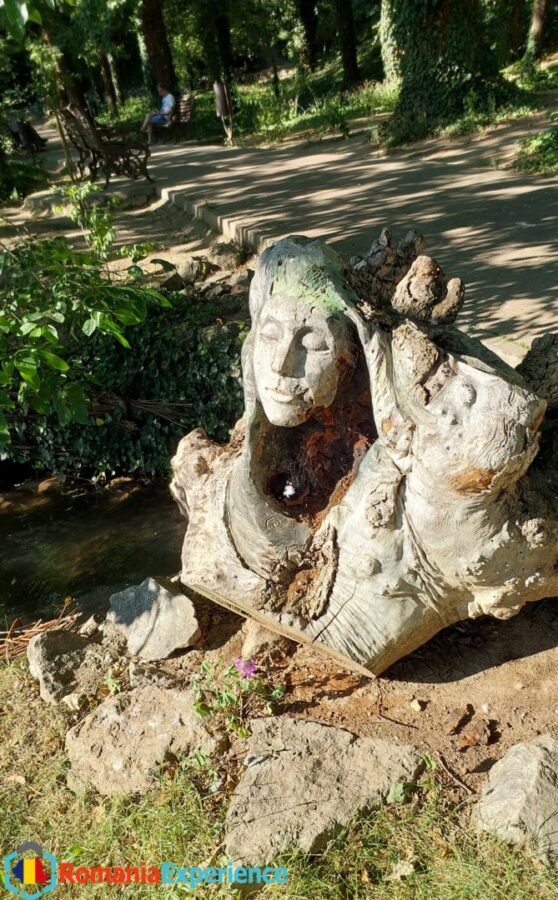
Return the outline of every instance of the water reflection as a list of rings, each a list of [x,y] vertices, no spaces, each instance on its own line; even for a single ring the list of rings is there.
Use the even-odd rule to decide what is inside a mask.
[[[28,483],[0,494],[0,618],[5,623],[20,615],[25,620],[41,617],[57,612],[65,596],[78,598],[105,585],[116,587],[139,582],[148,575],[173,574],[179,570],[180,549],[184,531],[184,522],[165,485],[140,486],[128,481],[120,481],[103,490],[70,495],[54,488],[47,482],[38,485]]]

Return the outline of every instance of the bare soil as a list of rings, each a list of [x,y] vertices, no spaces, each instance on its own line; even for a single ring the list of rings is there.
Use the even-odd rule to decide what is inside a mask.
[[[278,712],[344,728],[360,735],[382,737],[415,744],[431,754],[454,781],[473,791],[480,789],[491,766],[515,743],[558,728],[558,687],[555,674],[558,657],[558,600],[545,600],[523,610],[517,617],[505,622],[487,618],[450,627],[380,677],[369,679],[342,669],[319,650],[292,644],[290,652],[275,651],[258,660],[261,671],[272,681],[288,687]],[[151,667],[184,684],[205,659],[225,666],[233,663],[241,654],[243,640],[242,619],[201,599],[203,638],[193,651]]]

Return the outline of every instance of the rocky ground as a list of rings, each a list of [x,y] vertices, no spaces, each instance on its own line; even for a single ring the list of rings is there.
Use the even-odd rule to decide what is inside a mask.
[[[92,788],[105,795],[144,793],[154,786],[160,773],[182,757],[200,753],[215,766],[215,791],[227,784],[226,851],[230,858],[255,865],[268,863],[284,851],[318,852],[337,830],[362,812],[410,789],[429,767],[474,805],[472,820],[476,826],[521,846],[535,842],[537,855],[552,860],[558,849],[554,820],[558,810],[558,734],[558,704],[554,675],[558,620],[555,600],[540,603],[506,624],[487,620],[451,628],[378,679],[367,679],[343,670],[319,651],[299,646],[183,590],[177,582],[151,578],[134,588],[111,595],[107,620],[98,615],[84,623],[79,634],[50,632],[33,638],[28,649],[30,668],[44,702],[67,706],[71,712],[65,749],[70,763],[68,786],[77,792]]]

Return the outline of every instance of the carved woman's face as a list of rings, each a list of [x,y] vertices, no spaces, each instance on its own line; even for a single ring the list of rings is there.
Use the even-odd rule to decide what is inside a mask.
[[[349,328],[342,318],[327,315],[319,308],[292,297],[278,295],[268,300],[257,324],[254,340],[254,376],[258,395],[268,420],[274,425],[292,427],[306,421],[316,407],[328,407],[334,400],[338,387],[342,357],[349,358],[351,339]]]

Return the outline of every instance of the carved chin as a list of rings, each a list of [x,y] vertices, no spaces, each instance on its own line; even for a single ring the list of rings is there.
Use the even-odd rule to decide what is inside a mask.
[[[300,400],[294,399],[290,402],[280,402],[272,399],[267,395],[262,403],[265,414],[269,422],[273,425],[284,427],[293,427],[303,423],[311,416],[313,407]]]

